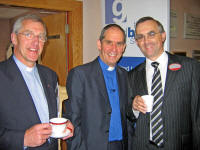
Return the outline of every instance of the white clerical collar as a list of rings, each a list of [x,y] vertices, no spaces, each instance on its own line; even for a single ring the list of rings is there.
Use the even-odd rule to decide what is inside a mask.
[[[33,71],[34,67],[27,67],[26,65],[26,71],[29,72]]]
[[[116,68],[114,67],[112,67],[110,65],[107,69],[108,71],[112,71]]]
[[[33,71],[33,70],[36,66],[35,64],[33,67],[29,67],[25,65],[20,61],[17,59],[15,55],[13,55],[13,58],[17,65],[20,69],[21,71],[21,69],[26,71],[29,72]]]

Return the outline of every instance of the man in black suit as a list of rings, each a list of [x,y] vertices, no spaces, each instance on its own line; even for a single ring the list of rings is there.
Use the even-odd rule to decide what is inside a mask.
[[[154,150],[158,149],[167,150],[200,150],[200,100],[199,102],[200,94],[200,66],[199,62],[187,57],[173,55],[164,51],[164,43],[166,38],[166,34],[160,22],[150,17],[143,17],[136,22],[136,33],[135,38],[138,46],[146,58],[146,61],[138,66],[136,68],[129,72],[128,76],[129,80],[129,92],[134,114],[136,119],[134,137],[133,135],[132,144],[135,150]],[[153,111],[149,113],[146,113],[147,107],[141,97],[143,95],[154,95]]]
[[[111,24],[104,27],[102,31],[99,39],[97,42],[97,44],[100,54],[95,60],[91,62],[77,67],[71,70],[68,76],[66,87],[67,89],[69,99],[67,100],[66,107],[68,117],[72,122],[75,129],[74,134],[75,136],[69,140],[68,145],[68,150],[127,150],[127,140],[128,140],[126,111],[127,107],[128,99],[128,95],[127,72],[116,64],[121,57],[125,49],[126,44],[126,36],[124,30],[119,26],[115,24]]]
[[[17,19],[13,27],[13,30],[11,34],[11,39],[14,46],[14,54],[7,60],[0,63],[0,78],[1,82],[0,87],[1,94],[0,95],[0,149],[3,150],[57,150],[58,148],[57,140],[50,137],[52,130],[49,120],[54,117],[57,117],[58,113],[57,107],[58,101],[57,96],[58,92],[57,87],[57,77],[55,72],[44,66],[35,63],[41,54],[46,40],[46,27],[42,20],[38,16],[32,15],[27,15]],[[68,127],[73,128],[72,124],[69,121]],[[71,137],[72,133],[68,137],[62,138],[65,139]]]

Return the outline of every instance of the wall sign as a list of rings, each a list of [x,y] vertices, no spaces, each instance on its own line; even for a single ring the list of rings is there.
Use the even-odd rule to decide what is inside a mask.
[[[200,16],[196,16],[191,14],[185,13],[184,14],[184,38],[189,39],[200,39]]]
[[[107,24],[114,23],[119,24],[126,31],[127,39],[127,46],[124,55],[123,59],[120,60],[124,62],[127,58],[129,62],[132,60],[132,66],[135,66],[136,61],[142,63],[140,62],[144,61],[144,56],[139,49],[136,44],[135,39],[135,24],[138,19],[145,16],[150,16],[160,21],[163,25],[167,34],[167,38],[165,44],[165,50],[168,51],[169,45],[169,23],[170,19],[169,18],[170,14],[169,7],[169,0],[120,0],[102,0],[102,16],[103,26]],[[119,63],[123,66],[124,63]],[[123,67],[128,68],[127,65]],[[130,68],[134,68],[130,66],[128,67]]]

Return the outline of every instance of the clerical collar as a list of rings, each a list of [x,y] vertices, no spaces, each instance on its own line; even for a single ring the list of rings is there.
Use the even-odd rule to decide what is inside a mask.
[[[110,65],[107,69],[108,71],[112,71],[116,68],[114,67],[112,67]]]
[[[115,67],[113,67],[109,66],[102,61],[100,57],[98,57],[98,60],[103,70],[111,71],[115,70]]]
[[[29,67],[25,65],[17,59],[15,55],[13,55],[13,58],[19,68],[24,70],[28,72],[32,72],[33,70],[36,66],[35,64],[34,67]]]

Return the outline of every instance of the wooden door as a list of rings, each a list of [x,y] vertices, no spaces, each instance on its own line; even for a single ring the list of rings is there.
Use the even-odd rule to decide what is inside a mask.
[[[41,61],[40,63],[46,66],[47,66],[56,72],[58,76],[59,84],[59,85],[64,86],[65,86],[66,81],[67,69],[67,44],[65,28],[66,26],[66,12],[60,12],[55,14],[46,16],[42,18],[46,25],[47,29],[48,39],[47,43],[45,43],[44,50],[41,56]],[[57,141],[59,142],[59,148],[61,148],[61,150],[67,150],[67,146],[65,141],[62,141],[61,139]]]
[[[44,50],[41,57],[41,63],[46,66],[47,66],[56,72],[58,76],[59,84],[60,85],[64,86],[66,82],[67,67],[66,62],[67,62],[67,58],[66,51],[67,51],[66,44],[66,35],[65,31],[66,23],[66,12],[60,12],[55,14],[46,16],[47,17],[43,17],[43,19],[47,27],[48,41],[45,43]]]

